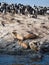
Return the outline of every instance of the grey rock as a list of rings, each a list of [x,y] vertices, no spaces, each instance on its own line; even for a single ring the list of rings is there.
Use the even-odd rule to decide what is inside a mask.
[[[48,53],[49,51],[49,42],[44,42],[40,47],[40,52],[44,53]]]

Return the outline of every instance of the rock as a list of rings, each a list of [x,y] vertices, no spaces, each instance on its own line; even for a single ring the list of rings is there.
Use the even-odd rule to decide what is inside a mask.
[[[30,48],[35,51],[38,51],[37,41],[31,41],[29,44]]]
[[[40,47],[40,52],[45,53],[49,52],[49,42],[47,42],[43,43]]]
[[[19,40],[23,40],[24,39],[23,36],[15,32],[11,32],[14,34],[15,38]]]
[[[48,19],[49,21],[49,16]]]
[[[20,53],[17,51],[20,51],[24,49],[19,45],[17,39],[15,42],[15,40],[7,42],[8,41],[2,40],[0,42],[1,42],[0,45],[0,53],[2,53],[13,54]]]
[[[37,15],[33,15],[32,18],[37,18]]]
[[[6,26],[5,25],[4,21],[1,22],[2,26]]]
[[[28,47],[27,43],[20,41],[19,40],[19,45],[23,47],[21,48],[27,49]]]

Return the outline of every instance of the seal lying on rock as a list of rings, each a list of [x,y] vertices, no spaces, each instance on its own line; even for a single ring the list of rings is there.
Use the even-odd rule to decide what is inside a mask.
[[[28,33],[27,35],[23,36],[14,31],[15,32],[11,32],[14,34],[15,38],[17,38],[17,39],[22,41],[28,39],[35,39],[39,37],[39,36],[33,33]]]
[[[25,37],[24,35],[24,39],[33,39],[38,38],[38,35],[37,35],[33,33],[31,33],[27,34]]]
[[[25,49],[29,48],[28,47],[28,44],[24,42],[20,41],[19,40],[19,45],[23,47]]]
[[[31,41],[29,44],[30,48],[35,51],[38,51],[37,41]]]
[[[19,40],[23,40],[23,36],[15,32],[12,32],[16,39],[17,38]]]

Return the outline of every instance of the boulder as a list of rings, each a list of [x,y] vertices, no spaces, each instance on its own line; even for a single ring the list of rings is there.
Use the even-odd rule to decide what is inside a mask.
[[[48,53],[49,51],[49,42],[44,42],[40,47],[40,52],[44,53]]]

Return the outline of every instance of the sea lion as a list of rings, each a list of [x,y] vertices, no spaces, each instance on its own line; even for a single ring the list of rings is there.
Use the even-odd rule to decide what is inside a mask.
[[[19,45],[23,47],[21,48],[28,49],[28,44],[24,42],[20,41],[19,40]]]
[[[24,39],[23,36],[15,32],[11,32],[14,34],[15,38],[19,40],[23,40]]]

